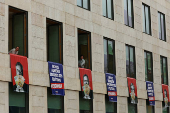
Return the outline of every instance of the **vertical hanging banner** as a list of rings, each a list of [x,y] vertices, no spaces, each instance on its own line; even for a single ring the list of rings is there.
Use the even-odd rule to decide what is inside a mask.
[[[116,81],[116,76],[114,74],[106,73],[105,76],[106,74],[106,78],[107,90],[109,98],[109,101],[112,102],[117,102],[117,94]]]
[[[63,72],[63,68],[62,64],[52,62],[48,62],[49,70],[50,82],[52,93],[52,95],[59,95],[63,96],[65,95],[64,86],[64,79]]]
[[[10,54],[11,71],[13,86],[14,91],[19,92],[28,92],[29,88],[28,86],[29,84],[28,69],[28,64],[27,57],[13,54]]]
[[[93,99],[93,92],[92,79],[91,70],[90,69],[80,68],[79,67],[80,78],[81,84],[81,88],[83,92],[83,98],[86,99]]]
[[[168,107],[169,105],[169,92],[168,85],[166,85],[162,84],[162,88],[163,96],[163,100],[165,104],[165,107]]]
[[[155,98],[154,91],[153,82],[147,81],[146,80],[146,85],[148,97],[149,101],[149,105],[154,106],[155,106]]]
[[[129,92],[132,105],[133,104],[137,104],[138,102],[137,96],[137,92],[136,79],[128,77],[127,76],[128,84]]]

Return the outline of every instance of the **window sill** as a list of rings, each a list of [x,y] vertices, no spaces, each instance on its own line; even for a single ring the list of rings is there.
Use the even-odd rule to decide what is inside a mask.
[[[103,17],[105,17],[106,18],[114,21],[114,19],[110,18],[107,17],[103,15]]]
[[[142,32],[147,35],[152,36],[152,34],[149,34],[145,32]]]
[[[132,27],[128,25],[124,24],[124,25],[133,29],[134,29],[134,26]]]
[[[90,11],[90,9],[87,9],[83,7],[76,5],[79,7],[84,9],[88,11]]]

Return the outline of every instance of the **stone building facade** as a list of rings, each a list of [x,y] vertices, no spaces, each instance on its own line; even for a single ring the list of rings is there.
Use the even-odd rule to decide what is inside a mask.
[[[78,28],[85,30],[91,33],[91,45],[92,69],[93,91],[93,113],[105,113],[105,96],[107,92],[105,80],[104,65],[103,37],[107,37],[115,41],[115,53],[116,69],[117,91],[117,113],[128,113],[128,102],[127,98],[129,97],[127,82],[126,67],[126,50],[125,45],[127,44],[135,47],[136,69],[136,76],[138,96],[137,113],[146,113],[146,100],[148,99],[147,94],[145,78],[145,73],[144,50],[152,52],[153,58],[153,77],[155,93],[155,113],[162,113],[162,106],[163,96],[161,82],[160,55],[167,57],[168,65],[168,78],[170,78],[170,4],[170,0],[133,0],[134,18],[134,28],[130,28],[124,24],[124,0],[113,0],[114,12],[114,21],[103,16],[102,9],[102,0],[90,0],[90,11],[89,11],[77,6],[77,0],[0,0],[0,87],[0,113],[9,113],[9,90],[8,83],[11,82],[10,56],[8,55],[9,29],[9,6],[10,6],[24,10],[28,12],[28,54],[29,86],[29,113],[48,113],[47,100],[47,87],[50,87],[48,69],[47,57],[46,22],[46,18],[52,19],[62,23],[63,25],[63,63],[65,87],[64,106],[64,113],[79,113],[79,91],[81,91],[78,63],[78,47],[77,43],[78,35]],[[151,24],[151,29],[152,35],[148,35],[143,32],[142,7],[142,2],[150,6]],[[166,41],[159,40],[158,15],[158,11],[159,11],[165,14],[166,32]],[[167,80],[170,84],[170,79]]]

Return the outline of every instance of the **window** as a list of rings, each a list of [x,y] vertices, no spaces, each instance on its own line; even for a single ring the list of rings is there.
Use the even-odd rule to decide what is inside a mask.
[[[126,25],[130,27],[134,27],[134,23],[133,10],[133,0],[124,0],[124,17],[125,25]]]
[[[77,0],[77,4],[78,6],[88,10],[90,10],[90,0]]]
[[[48,87],[47,90],[47,94],[48,108],[48,113],[64,113],[64,97],[62,96],[56,95],[52,95],[51,88]]]
[[[105,95],[105,104],[106,108],[105,106],[106,110],[106,113],[117,113],[117,103],[115,102],[110,102],[109,99],[108,95]]]
[[[132,104],[129,96],[128,99],[128,113],[137,113],[137,104]]]
[[[57,22],[49,19],[46,20],[47,28],[47,61],[55,62],[57,63],[61,63],[62,65],[63,61],[63,45],[62,30],[62,23]]]
[[[146,113],[155,113],[154,110],[154,106],[150,106],[149,103],[149,99],[147,99],[146,102]]]
[[[126,69],[127,77],[136,78],[136,73],[135,58],[135,48],[132,46],[126,45]]]
[[[113,19],[114,18],[113,11],[113,0],[102,0],[103,12],[103,16],[108,18]]]
[[[145,51],[144,53],[145,61],[145,79],[146,81],[150,81],[153,82],[153,68],[152,57],[152,53],[150,52]]]
[[[108,39],[109,38],[104,38],[103,42],[104,40],[104,71],[105,73],[109,73],[116,74],[115,59],[115,44],[114,40]]]
[[[28,16],[28,13],[25,11],[18,9],[17,9],[13,7],[9,7],[9,36],[8,47],[8,51],[10,51],[12,49],[17,47],[18,46],[19,46],[19,50],[18,55],[27,56],[28,58],[28,18],[27,20]]]
[[[163,13],[159,12],[158,13],[158,17],[159,31],[159,39],[165,41],[166,41],[166,34],[165,21],[165,15]]]
[[[165,104],[163,100],[162,105],[162,113],[169,113],[169,107],[165,107]]]
[[[83,99],[83,93],[81,90],[79,93],[79,105],[80,113],[93,113],[93,99]]]
[[[160,58],[161,74],[161,80],[162,84],[168,85],[168,76],[167,63],[167,58],[162,56]]]
[[[78,66],[82,68],[92,69],[91,64],[92,60],[91,62],[91,33],[83,30],[78,29],[78,55],[79,61]],[[82,55],[85,62],[86,63],[82,65],[81,62],[82,61],[81,57]]]
[[[9,113],[29,113],[29,97],[28,93],[23,93],[19,92],[21,93],[15,92],[14,93],[13,87],[13,83],[9,83]]]
[[[143,32],[145,32],[147,34],[151,35],[151,24],[150,11],[150,7],[144,4],[142,4],[142,9],[143,7],[142,11],[143,9]]]

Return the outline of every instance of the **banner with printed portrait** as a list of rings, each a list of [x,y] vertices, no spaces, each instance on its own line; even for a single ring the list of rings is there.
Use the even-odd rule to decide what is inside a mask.
[[[109,101],[112,102],[117,102],[117,94],[116,81],[116,76],[114,74],[106,73],[105,76],[106,74],[106,78],[107,92],[109,97]]]
[[[155,98],[154,91],[153,82],[147,81],[146,80],[146,85],[148,97],[149,101],[149,105],[154,106],[155,106]]]
[[[132,105],[133,104],[137,104],[138,102],[137,96],[137,92],[136,79],[128,77],[127,76],[128,85],[129,93]]]
[[[162,88],[163,96],[163,100],[166,108],[167,107],[169,106],[169,90],[168,85],[166,85],[162,84]]]
[[[92,77],[91,70],[90,69],[80,68],[79,69],[80,78],[81,84],[81,89],[83,93],[83,98],[86,99],[93,99],[93,92]]]
[[[48,62],[49,70],[50,82],[52,93],[52,95],[59,95],[63,96],[65,95],[64,84],[64,80],[63,69],[63,65],[58,63],[50,62]]]
[[[11,71],[13,86],[14,91],[17,92],[28,92],[29,90],[29,83],[28,68],[28,64],[27,57],[13,54],[10,54]]]

